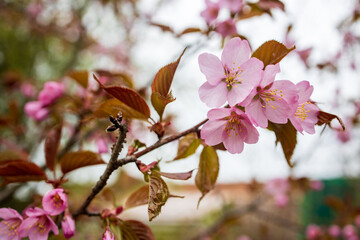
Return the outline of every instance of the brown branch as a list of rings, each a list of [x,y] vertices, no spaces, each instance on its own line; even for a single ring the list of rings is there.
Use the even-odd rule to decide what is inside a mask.
[[[123,144],[124,144],[127,131],[127,129],[126,125],[121,125],[121,128],[119,128],[119,136],[114,146],[110,160],[104,172],[96,184],[93,188],[92,191],[85,201],[81,206],[73,215],[74,219],[75,218],[80,215],[83,214],[87,213],[87,208],[96,195],[106,186],[107,182],[107,181],[112,173],[114,171],[120,166],[117,161],[119,154],[123,148]],[[130,159],[133,161],[137,160],[135,159]],[[129,160],[126,162],[130,162],[130,160]]]
[[[199,127],[201,126],[209,120],[207,119],[205,120],[204,120],[193,127],[187,130],[175,135],[170,136],[164,139],[162,139],[154,144],[141,151],[134,154],[133,156],[137,158],[138,158],[162,146],[168,143],[178,139],[188,134],[193,132],[197,132]]]
[[[123,146],[125,139],[127,130],[126,126],[124,129],[120,129],[120,135],[117,141],[112,153],[111,158],[103,174],[93,188],[92,191],[85,201],[81,206],[73,215],[74,219],[80,215],[86,215],[90,216],[87,208],[95,197],[106,185],[107,181],[112,173],[114,171],[118,168],[128,163],[136,161],[138,157],[142,156],[149,152],[154,150],[166,144],[176,140],[183,136],[184,136],[190,133],[198,131],[198,128],[208,120],[206,119],[193,127],[180,133],[161,140],[158,142],[148,147],[142,151],[118,160],[118,156]]]

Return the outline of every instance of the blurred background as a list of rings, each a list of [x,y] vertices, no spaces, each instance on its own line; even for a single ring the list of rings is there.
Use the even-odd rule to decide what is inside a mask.
[[[150,103],[150,86],[157,71],[163,66],[176,60],[186,46],[187,48],[174,77],[172,93],[177,100],[168,105],[164,116],[170,123],[167,134],[178,132],[191,127],[205,119],[209,108],[198,98],[198,89],[205,80],[198,67],[197,58],[200,53],[207,52],[220,56],[225,42],[235,35],[247,39],[253,51],[266,41],[274,39],[296,49],[280,62],[281,71],[275,79],[287,79],[296,83],[307,79],[314,87],[312,98],[322,110],[340,116],[346,127],[346,131],[337,131],[341,127],[335,120],[332,128],[317,126],[315,135],[298,134],[296,148],[292,160],[295,165],[292,169],[287,164],[280,145],[276,146],[273,132],[259,128],[260,138],[258,144],[246,145],[243,153],[236,156],[219,150],[220,168],[215,189],[204,198],[198,208],[197,202],[201,195],[194,183],[194,177],[184,182],[166,180],[172,193],[186,198],[170,198],[158,218],[149,223],[145,206],[126,210],[120,215],[125,219],[138,219],[149,225],[158,239],[357,239],[360,222],[359,180],[360,166],[359,150],[360,76],[360,2],[356,0],[304,0],[300,1],[288,0],[230,1],[234,6],[241,1],[241,7],[235,12],[226,8],[220,8],[216,21],[211,23],[207,22],[202,12],[209,8],[209,1],[173,0],[54,0],[12,1],[0,0],[0,161],[15,158],[27,158],[40,165],[44,165],[44,139],[50,126],[64,118],[62,145],[73,135],[77,135],[77,141],[68,149],[84,149],[98,152],[105,161],[110,157],[108,150],[114,139],[104,131],[108,123],[101,116],[91,120],[86,113],[94,111],[104,96],[90,74],[86,75],[89,82],[85,88],[73,73],[96,73],[104,80],[134,88]],[[127,165],[111,177],[109,187],[90,205],[93,210],[122,205],[129,194],[144,184],[143,176],[134,165]],[[51,187],[41,182],[31,182],[24,184],[12,183],[0,189],[0,207],[15,207],[19,212]],[[147,164],[161,159],[160,166],[163,172],[183,172],[198,168],[200,149],[188,158],[171,162],[176,156],[178,144],[174,142],[145,156],[140,160]],[[106,167],[97,165],[78,170],[68,175],[69,181],[65,187],[69,189],[71,207],[76,210]],[[61,82],[65,87],[65,94],[48,109],[49,113],[42,120],[31,117],[24,110],[25,104],[36,99],[44,84],[50,81]],[[100,220],[84,217],[77,224],[77,233],[73,239],[99,239],[103,231]],[[148,131],[146,123],[134,120],[131,124],[130,139],[137,139],[149,146],[158,140],[156,134]],[[331,226],[338,226],[340,233],[331,235]],[[230,18],[232,23],[224,26]],[[152,109],[152,117],[157,113]]]

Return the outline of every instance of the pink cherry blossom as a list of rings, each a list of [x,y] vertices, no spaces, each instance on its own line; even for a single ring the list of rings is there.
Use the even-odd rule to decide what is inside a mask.
[[[24,110],[27,116],[34,119],[38,121],[41,121],[47,118],[49,114],[49,110],[47,108],[43,107],[43,105],[41,102],[37,101],[33,101],[26,103],[24,107]]]
[[[265,187],[265,191],[266,191],[270,194],[274,195],[287,192],[289,190],[290,186],[287,179],[283,178],[276,178],[271,180],[270,180],[266,183]]]
[[[204,10],[200,13],[201,17],[203,17],[208,25],[209,25],[215,21],[218,16],[219,10],[219,3],[215,2],[213,2],[210,0],[205,0],[206,5],[206,9]]]
[[[286,124],[290,115],[295,111],[298,104],[298,92],[295,85],[291,81],[285,80],[281,80],[275,81],[275,75],[280,71],[279,64],[274,65],[268,65],[265,69],[263,77],[257,88],[253,90],[247,98],[241,105],[244,105],[247,114],[255,126],[259,126],[265,129],[268,125],[268,120],[275,123]]]
[[[251,238],[245,235],[243,235],[239,237],[235,240],[251,240]]]
[[[3,240],[20,240],[20,237],[18,229],[21,224],[23,220],[22,216],[16,211],[14,209],[8,208],[0,208],[0,218],[4,219],[0,222],[0,239]]]
[[[199,56],[198,60],[201,72],[206,76],[207,81],[200,87],[199,92],[200,99],[210,107],[221,107],[227,100],[231,107],[243,101],[258,84],[263,74],[262,70],[263,66],[263,62],[255,58],[250,58],[250,48],[248,42],[239,38],[233,38],[225,45],[220,62],[219,58],[212,54],[204,53]]]
[[[225,38],[225,37],[230,36],[237,34],[237,31],[235,21],[233,19],[229,19],[227,20],[226,20],[217,24],[215,31],[219,33],[221,36]]]
[[[42,204],[44,209],[48,214],[53,216],[61,213],[66,209],[67,205],[67,197],[65,193],[63,193],[64,189],[58,188],[50,191],[45,194],[42,200]]]
[[[240,11],[242,9],[243,5],[243,4],[242,0],[220,0],[219,2],[219,6],[220,4],[221,8],[225,8],[229,9],[232,13],[236,13]]]
[[[321,235],[321,229],[318,225],[312,224],[311,224],[307,226],[306,233],[307,239],[311,240],[315,239]]]
[[[20,87],[20,90],[24,96],[29,97],[33,97],[36,93],[35,87],[32,84],[28,83],[22,83]]]
[[[51,81],[50,82],[46,82],[43,89],[39,94],[38,99],[43,105],[43,106],[47,106],[53,103],[57,99],[62,96],[63,92],[64,92],[64,88],[63,84],[57,82]]]
[[[318,121],[319,108],[309,100],[310,97],[313,91],[313,86],[310,85],[308,81],[303,81],[296,84],[296,86],[299,92],[299,96],[297,109],[295,113],[291,115],[289,119],[294,127],[301,133],[304,131],[310,134],[314,134],[315,130],[314,126]]]
[[[27,209],[24,213],[27,217],[22,223],[19,228],[19,235],[22,237],[29,237],[30,240],[47,240],[49,232],[52,231],[56,236],[59,232],[58,228],[45,210],[35,207],[36,208],[31,208]]]
[[[68,239],[75,235],[75,223],[73,219],[67,210],[66,210],[62,221],[61,224],[64,236]]]
[[[341,228],[337,225],[332,225],[328,228],[328,232],[330,236],[335,237],[335,238],[340,236],[341,232]]]
[[[359,228],[360,226],[360,215],[357,215],[355,219],[355,223]]]
[[[109,227],[106,227],[106,231],[104,232],[102,240],[115,240],[114,234],[111,232]]]
[[[276,206],[280,207],[284,207],[288,204],[289,200],[289,198],[286,194],[280,193],[282,194],[277,194],[274,196],[275,204]]]
[[[209,119],[203,126],[201,130],[201,138],[205,140],[206,144],[211,145],[216,145],[222,142],[227,150],[231,153],[241,153],[243,150],[244,142],[249,144],[256,143],[258,140],[259,134],[248,118],[245,113],[236,107],[231,108],[216,108],[209,111],[207,115]]]
[[[342,232],[344,237],[348,239],[353,238],[357,236],[357,230],[355,226],[349,224],[345,226],[344,225]]]

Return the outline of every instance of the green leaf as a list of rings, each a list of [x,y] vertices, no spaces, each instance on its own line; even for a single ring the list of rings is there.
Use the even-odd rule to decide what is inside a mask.
[[[72,71],[67,74],[67,75],[73,79],[82,86],[82,87],[87,88],[88,84],[88,79],[89,75],[88,71]]]
[[[186,158],[191,155],[194,154],[200,144],[201,141],[198,138],[196,133],[191,133],[187,135],[179,140],[177,155],[174,159],[175,160]]]
[[[94,115],[99,118],[107,118],[110,116],[108,115],[116,116],[121,110],[123,118],[134,119],[147,120],[148,116],[132,108],[127,105],[116,99],[109,99],[104,102],[94,111]]]
[[[0,162],[0,175],[3,179],[2,186],[6,185],[10,183],[17,182],[38,181],[45,180],[47,179],[45,173],[39,166],[34,163],[28,161],[22,160],[5,160]]]
[[[192,170],[188,172],[178,173],[173,173],[159,172],[157,173],[164,177],[177,180],[186,180],[190,178],[191,178],[193,171],[194,170]]]
[[[268,129],[274,131],[274,132],[276,136],[276,145],[279,141],[281,145],[287,162],[290,167],[293,167],[293,164],[291,162],[291,158],[294,152],[297,142],[297,131],[293,126],[289,120],[288,123],[284,124],[278,124],[270,122],[269,121]]]
[[[144,99],[140,96],[140,94],[133,90],[132,89],[120,86],[104,86],[97,78],[94,73],[93,75],[95,79],[106,92],[123,103],[124,104],[133,109],[141,113],[147,117],[148,119],[150,116],[150,110],[147,104]]]
[[[126,220],[121,223],[121,229],[122,239],[127,240],[133,240],[131,239],[138,240],[153,240],[155,239],[153,234],[150,228],[142,222],[134,220]]]
[[[54,171],[55,167],[57,153],[60,142],[61,136],[62,125],[60,125],[55,127],[51,130],[50,131],[45,140],[44,148],[46,164],[46,167],[52,171]]]
[[[165,182],[158,173],[154,172],[152,172],[150,176],[149,185],[149,197],[148,210],[149,222],[153,219],[157,216],[158,216],[161,211],[162,206],[165,204],[169,196],[169,191],[167,186]]]
[[[88,166],[100,164],[104,164],[106,163],[102,160],[100,155],[96,153],[89,151],[79,151],[77,152],[71,152],[66,154],[60,159],[61,171],[65,174],[76,169]]]
[[[270,40],[261,45],[258,49],[253,52],[252,57],[258,58],[259,60],[263,61],[264,65],[264,69],[267,65],[274,64],[275,64],[279,62],[289,53],[293,50],[295,49],[295,45],[293,48],[289,49],[284,45],[274,40]]]
[[[152,91],[151,100],[152,104],[159,115],[162,120],[162,116],[165,106],[169,103],[175,100],[172,95],[171,92],[169,94],[170,89],[174,76],[175,73],[179,63],[186,49],[187,48],[185,48],[182,53],[176,61],[169,64],[163,67],[159,70],[155,76],[151,86]]]
[[[214,148],[210,146],[205,146],[200,156],[199,166],[197,174],[195,178],[195,182],[198,189],[201,191],[202,195],[198,202],[199,206],[200,202],[207,193],[214,188],[218,176],[219,168],[219,161],[218,156]]]
[[[126,209],[142,205],[147,204],[148,204],[149,200],[149,185],[146,185],[141,187],[130,195],[127,199],[125,203],[125,207]]]

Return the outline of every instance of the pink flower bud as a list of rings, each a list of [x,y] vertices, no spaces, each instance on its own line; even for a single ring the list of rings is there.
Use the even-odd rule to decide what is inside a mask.
[[[49,112],[47,108],[44,108],[42,103],[38,101],[33,101],[25,104],[24,109],[25,112],[27,116],[34,119],[38,121],[42,121],[43,120],[48,116]]]
[[[53,216],[62,213],[67,207],[67,197],[65,193],[63,193],[64,189],[58,188],[50,191],[45,194],[42,200],[42,204],[44,209],[48,214]]]
[[[121,213],[123,210],[124,209],[123,206],[118,206],[120,207],[116,208],[115,214],[117,215]]]
[[[63,219],[61,223],[62,228],[64,236],[68,239],[75,235],[75,223],[73,219],[68,212],[69,211],[66,211]]]
[[[111,228],[107,227],[105,232],[104,232],[102,240],[115,240],[114,235],[110,230],[110,229]]]

